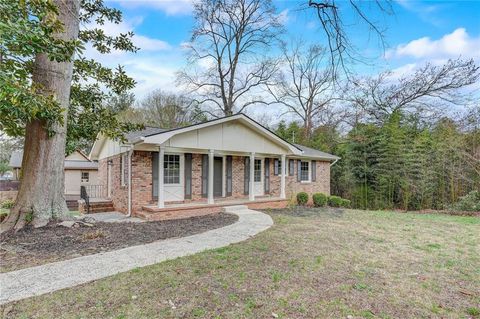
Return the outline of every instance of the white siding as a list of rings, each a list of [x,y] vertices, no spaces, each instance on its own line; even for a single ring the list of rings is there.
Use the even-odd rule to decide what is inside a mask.
[[[217,151],[246,152],[253,152],[267,154],[287,154],[288,150],[267,138],[263,135],[237,121],[232,121],[211,126],[173,136],[170,140],[164,144],[168,147],[204,149],[213,149]]]
[[[69,160],[82,161],[88,161],[84,156],[77,151],[74,152],[66,157],[65,160]]]
[[[113,155],[120,154],[121,152],[120,142],[108,139],[107,139],[101,149],[98,159],[102,159],[113,156]],[[125,150],[122,151],[126,151],[126,148]]]
[[[70,195],[80,195],[80,185],[98,185],[98,172],[95,170],[65,170],[65,194]],[[89,172],[89,183],[81,183],[81,171]]]

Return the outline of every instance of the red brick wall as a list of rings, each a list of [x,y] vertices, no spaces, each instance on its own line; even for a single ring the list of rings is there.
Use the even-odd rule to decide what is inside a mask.
[[[116,155],[111,157],[99,160],[98,179],[100,184],[107,190],[108,170],[108,161],[112,159],[112,165],[110,166],[111,172],[111,198],[114,205],[115,210],[126,213],[127,211],[127,205],[128,197],[127,186],[121,186],[121,155]]]
[[[232,196],[230,197],[237,198],[243,198],[249,196],[244,194],[244,183],[245,177],[244,173],[245,165],[245,157],[239,156],[232,156]]]
[[[153,187],[152,171],[153,157],[153,152],[141,151],[135,151],[132,158],[132,209],[134,212],[142,209],[142,206],[153,204],[153,193],[152,195]]]
[[[207,199],[203,198],[202,197],[202,154],[192,154],[192,201],[205,200]]]
[[[152,152],[139,151],[135,151],[132,160],[132,207],[134,212],[141,210],[142,206],[156,204],[152,197]],[[295,174],[292,176],[287,175],[286,180],[286,192],[287,198],[293,198],[299,191],[305,191],[310,195],[317,192],[321,192],[330,195],[330,169],[329,162],[316,161],[316,182],[302,183],[297,181],[297,162],[295,159]],[[128,199],[127,186],[121,186],[120,173],[120,154],[100,161],[99,162],[99,181],[106,189],[107,185],[107,162],[110,158],[113,162],[112,169],[112,199],[115,209],[122,212],[127,212],[127,203]],[[231,198],[245,198],[249,196],[244,194],[244,157],[240,156],[232,156],[232,194]],[[201,197],[201,178],[202,154],[193,154],[192,159],[192,201],[204,201],[207,199]],[[280,196],[280,175],[274,175],[274,161],[272,157],[270,160],[270,196]]]
[[[286,194],[287,198],[291,198],[295,196],[298,192],[307,192],[310,196],[311,201],[311,194],[319,192],[330,196],[330,162],[316,161],[316,181],[306,183],[297,181],[298,162],[296,159],[294,163],[295,172],[293,176],[287,175],[286,180]]]

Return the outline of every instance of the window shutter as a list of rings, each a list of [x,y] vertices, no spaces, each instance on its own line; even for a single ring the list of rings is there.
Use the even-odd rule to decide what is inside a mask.
[[[250,159],[249,157],[245,157],[244,160],[244,195],[248,195],[249,193],[250,176],[249,172],[250,168]]]
[[[314,182],[316,181],[316,162],[317,161],[313,160],[311,162],[311,181]]]
[[[294,161],[293,159],[289,159],[289,176],[294,176],[295,169],[294,168]]]
[[[264,163],[265,168],[264,169],[264,181],[265,185],[264,186],[266,195],[270,193],[270,160],[269,158],[265,158]]]
[[[190,153],[186,153],[185,156],[185,164],[184,168],[185,186],[184,184],[185,190],[185,199],[191,199],[192,197],[192,154]]]
[[[206,154],[202,154],[202,197],[206,198],[208,195],[208,155]]]
[[[227,160],[226,165],[226,195],[228,196],[232,196],[232,178],[233,174],[232,165],[232,156],[227,156],[226,159]]]
[[[297,160],[297,181],[300,182],[301,180],[301,160]]]
[[[152,198],[155,200],[159,199],[158,198],[158,189],[159,175],[158,168],[159,152],[152,152]]]
[[[279,175],[279,161],[278,159],[274,159],[274,175]]]

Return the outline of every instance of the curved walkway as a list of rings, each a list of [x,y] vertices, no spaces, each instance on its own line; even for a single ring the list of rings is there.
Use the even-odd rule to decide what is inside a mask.
[[[234,243],[243,241],[270,227],[273,223],[271,217],[261,212],[248,209],[244,206],[226,207],[226,211],[238,215],[240,219],[234,224],[187,237],[157,241],[149,244],[128,247],[118,250],[86,256],[0,274],[0,304],[6,303],[63,289],[131,270],[138,267],[142,267],[158,263],[166,260],[193,254],[209,249],[219,248]]]

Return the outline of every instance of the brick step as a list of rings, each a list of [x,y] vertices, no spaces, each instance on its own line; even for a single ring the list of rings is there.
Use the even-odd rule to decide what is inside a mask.
[[[133,216],[141,218],[149,221],[172,220],[177,219],[183,219],[198,216],[203,216],[211,214],[218,213],[222,211],[222,207],[202,207],[194,208],[190,207],[188,210],[182,209],[171,209],[164,211],[159,211],[155,212],[146,210],[145,209],[134,213]]]
[[[114,207],[112,206],[110,207],[99,207],[101,208],[95,207],[90,207],[90,211],[88,212],[93,213],[110,212],[115,211]]]
[[[97,207],[99,208],[104,207],[108,207],[112,206],[113,208],[113,203],[111,202],[100,202],[102,203],[96,202],[92,202],[94,203],[90,203],[90,207]]]
[[[110,212],[115,211],[115,209],[112,201],[110,200],[103,200],[101,201],[96,201],[90,202],[90,210],[89,208],[90,213]]]

